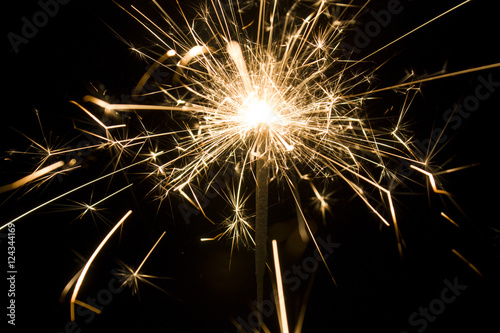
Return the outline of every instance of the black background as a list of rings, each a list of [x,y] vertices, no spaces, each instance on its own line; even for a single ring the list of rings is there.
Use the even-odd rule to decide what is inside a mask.
[[[497,165],[499,92],[487,100],[456,130],[445,132],[451,139],[434,159],[434,163],[449,168],[472,164],[480,165],[442,177],[444,187],[453,194],[453,201],[433,194],[398,197],[397,206],[401,228],[407,244],[404,260],[398,257],[393,228],[382,228],[361,203],[344,199],[351,195],[339,190],[326,226],[318,228],[317,237],[341,244],[327,260],[338,284],[336,288],[322,264],[317,270],[307,308],[303,331],[362,332],[369,330],[389,332],[417,332],[407,321],[410,315],[439,296],[444,286],[443,280],[457,280],[468,287],[424,332],[468,331],[496,332],[499,307],[498,232],[498,177]],[[135,211],[124,227],[121,237],[113,237],[90,270],[79,299],[94,297],[113,279],[112,270],[118,268],[117,258],[136,268],[164,229],[168,232],[144,268],[144,273],[172,278],[153,281],[170,295],[143,284],[138,299],[127,287],[103,307],[103,313],[86,323],[87,316],[77,320],[81,332],[133,331],[192,332],[235,332],[230,318],[247,318],[254,298],[253,252],[243,248],[235,252],[229,269],[230,243],[200,243],[199,238],[214,235],[212,225],[197,214],[187,225],[176,209],[177,201],[167,202],[157,213],[157,203],[144,195],[151,185],[146,182],[129,192],[109,200],[103,213],[110,223],[88,217],[77,219],[78,212],[54,212],[62,206],[52,205],[16,222],[17,279],[16,284],[17,328],[36,326],[39,332],[62,332],[69,319],[69,296],[61,303],[58,298],[65,285],[84,264],[77,253],[87,259],[109,229],[129,208]],[[5,47],[3,84],[1,185],[12,182],[31,170],[33,163],[29,158],[6,154],[10,149],[25,150],[31,143],[15,129],[41,142],[42,138],[34,110],[39,110],[45,133],[60,143],[82,140],[72,121],[86,119],[68,100],[80,101],[89,91],[89,82],[106,87],[108,95],[117,97],[129,94],[147,67],[108,27],[112,28],[133,45],[148,46],[148,32],[111,1],[72,1],[59,7],[59,12],[15,53],[6,37],[9,32],[20,33],[23,16],[29,17],[40,9],[35,1],[5,5]],[[370,58],[375,65],[391,58],[376,74],[380,86],[397,83],[410,69],[421,75],[439,72],[445,63],[450,72],[498,62],[498,23],[493,2],[473,1]],[[407,116],[418,138],[427,138],[433,128],[443,127],[442,113],[474,92],[479,76],[493,75],[494,81],[500,81],[500,70],[488,70],[424,84]],[[2,224],[46,200],[95,177],[106,163],[106,154],[96,153],[83,168],[28,193],[2,194]],[[406,10],[392,18],[391,24],[367,46],[365,55],[458,3],[454,1],[409,1],[400,1]],[[309,280],[303,282],[297,291],[287,290],[288,310],[292,323]],[[97,201],[109,183],[105,182],[71,195],[74,201],[88,201],[93,190]],[[293,218],[292,208],[282,204],[271,208],[270,215],[277,224]],[[371,104],[376,108],[399,107],[402,99],[395,94],[383,94],[395,98]],[[450,250],[458,250],[483,273],[482,279]],[[457,229],[438,215],[443,210],[462,226]],[[267,320],[272,332],[277,331],[275,313]],[[386,1],[378,1],[368,7],[378,10],[385,8]],[[174,2],[165,1],[165,9],[175,15]],[[302,263],[300,258],[285,265],[284,271]],[[304,258],[312,255],[314,247],[308,246]],[[112,184],[128,182],[118,176]],[[2,251],[7,251],[2,238]]]

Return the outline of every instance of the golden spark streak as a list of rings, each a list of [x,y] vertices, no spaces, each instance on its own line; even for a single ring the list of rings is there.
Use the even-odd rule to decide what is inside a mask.
[[[76,281],[81,274],[83,267],[73,276],[73,277],[66,285],[63,289],[59,298],[59,302],[62,303],[66,297],[69,291]]]
[[[161,240],[166,233],[166,231],[165,230],[162,234],[150,250],[141,263],[134,273],[134,276],[136,276],[142,267],[149,257]]]
[[[428,177],[431,185],[432,189],[435,193],[442,194],[450,196],[451,194],[448,192],[447,191],[438,189],[436,183],[435,179],[433,174],[420,168],[413,165],[410,166],[410,167],[422,173]]]
[[[415,85],[426,82],[457,76],[461,75],[500,67],[500,63],[494,63],[496,64],[491,64],[472,68],[458,71],[450,73],[447,73],[422,79],[394,85],[387,87],[368,91],[368,92],[350,95],[344,96],[346,98],[351,98],[371,94],[403,87]]]
[[[281,271],[278,252],[277,241],[273,239],[272,242],[273,254],[275,270],[277,286],[280,312],[280,321],[281,329],[283,333],[289,333],[288,321],[287,318],[282,280]]]
[[[39,178],[48,173],[65,165],[64,161],[59,161],[48,166],[38,170],[10,184],[4,185],[0,187],[0,193],[6,192],[18,188]],[[70,167],[76,163],[76,159],[71,159],[66,165]]]
[[[84,101],[93,103],[100,106],[106,110],[124,111],[145,110],[153,110],[166,111],[164,110],[179,111],[196,110],[205,111],[206,108],[191,106],[188,108],[184,106],[180,107],[174,106],[152,105],[127,104],[111,104],[89,95],[84,97]]]
[[[101,121],[94,115],[82,106],[76,102],[74,101],[70,101],[71,103],[76,105],[77,106],[81,109],[89,116],[98,124],[103,128],[106,130],[117,128],[126,127],[126,125],[125,124],[121,124],[108,126],[106,125]],[[109,109],[105,109],[106,112]]]
[[[459,258],[464,262],[477,274],[482,277],[483,277],[483,274],[469,261],[462,255],[457,251],[454,249],[450,250]]]
[[[155,284],[149,281],[148,279],[155,278],[162,278],[160,277],[151,275],[141,274],[140,271],[143,266],[164,236],[167,232],[163,232],[156,242],[144,258],[139,266],[135,271],[130,267],[124,263],[121,263],[125,271],[118,274],[124,276],[124,280],[122,286],[128,285],[131,286],[133,294],[137,294],[139,297],[139,282],[143,282],[148,284],[153,287],[167,294],[170,294]]]
[[[300,215],[301,215],[308,232],[325,266],[334,284],[337,286],[337,284],[329,267],[327,264],[322,252],[315,238],[314,237],[313,233],[302,211],[302,209],[299,209]],[[290,179],[288,179],[289,186],[292,194],[297,204],[297,207],[300,207],[300,205],[297,197],[293,190],[293,184],[292,184]]]
[[[108,195],[100,200],[88,206],[89,209],[95,209],[95,205],[96,206],[113,196],[130,187],[133,186],[133,183],[130,184],[118,190],[113,193]]]
[[[460,226],[448,216],[443,212],[441,212],[440,215],[442,216],[451,223],[457,227],[460,228]]]
[[[83,306],[95,312],[100,312],[99,310],[83,302],[76,300],[80,288],[82,284],[86,274],[92,263],[102,248],[117,229],[119,228],[132,212],[130,209],[122,218],[113,228],[106,236],[99,245],[94,252],[83,268],[79,277],[77,281],[71,298],[70,303],[71,321],[75,321],[75,304]]]
[[[438,19],[464,5],[473,0],[467,0],[446,11],[438,15],[417,27],[408,32],[401,36],[395,39],[389,43],[373,52],[360,60],[358,61],[361,62],[384,49],[397,42],[404,38],[420,29]]]

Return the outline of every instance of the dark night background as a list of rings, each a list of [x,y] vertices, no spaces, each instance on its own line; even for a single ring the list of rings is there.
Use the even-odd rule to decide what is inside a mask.
[[[398,219],[407,246],[402,259],[398,256],[393,228],[381,227],[360,200],[349,200],[351,193],[343,187],[338,189],[326,226],[311,212],[311,221],[319,222],[316,237],[341,244],[326,260],[339,286],[335,287],[322,264],[315,273],[302,332],[417,332],[407,321],[411,314],[440,296],[446,279],[467,287],[424,332],[497,332],[500,304],[498,189],[498,136],[500,91],[487,98],[456,130],[447,128],[448,142],[434,159],[435,164],[450,168],[479,163],[474,167],[442,177],[444,188],[453,194],[453,201],[434,194],[425,195],[425,188],[412,187],[424,195],[397,196]],[[125,223],[121,237],[114,235],[91,267],[79,298],[95,297],[114,279],[113,270],[119,269],[118,259],[136,268],[163,231],[168,232],[143,269],[143,273],[172,278],[150,280],[170,294],[164,293],[146,284],[141,285],[140,299],[127,288],[113,296],[100,315],[79,317],[77,323],[82,332],[196,332],[236,332],[230,318],[247,318],[255,298],[253,252],[243,247],[233,253],[232,266],[228,269],[230,244],[225,241],[202,243],[198,239],[215,235],[214,227],[199,214],[185,222],[179,212],[177,198],[165,203],[158,213],[156,202],[145,196],[151,184],[146,181],[105,202],[102,214],[109,222],[87,216],[79,221],[77,211],[55,212],[70,201],[63,199],[16,223],[16,329],[36,326],[38,332],[63,332],[69,319],[69,294],[61,304],[59,297],[62,290],[91,254],[110,228],[129,208],[135,212]],[[147,32],[111,1],[70,0],[16,54],[6,37],[9,32],[20,33],[23,15],[29,18],[41,9],[35,0],[4,4],[4,79],[1,121],[0,186],[20,178],[34,163],[30,158],[6,154],[10,149],[25,150],[31,143],[14,129],[42,141],[34,109],[38,109],[45,132],[55,142],[77,144],[82,138],[73,127],[73,120],[86,127],[84,114],[67,101],[81,101],[89,92],[89,82],[106,87],[108,95],[118,97],[129,94],[147,67],[108,27],[112,27],[126,40],[145,47]],[[445,63],[448,72],[499,62],[498,41],[498,14],[494,2],[474,1],[370,58],[375,65],[391,58],[377,73],[378,85],[397,83],[409,69],[423,76],[440,71]],[[444,127],[443,113],[468,95],[474,94],[480,76],[500,82],[500,70],[495,69],[424,83],[407,116],[418,139],[428,138],[433,128]],[[9,197],[9,193],[0,194],[2,224],[46,200],[97,176],[110,158],[106,152],[98,152],[85,158],[83,167],[24,195],[24,188]],[[365,55],[458,3],[459,1],[400,0],[405,11],[392,17],[390,25],[381,32],[360,55]],[[88,201],[94,191],[94,202],[129,181],[118,175],[108,190],[109,181],[98,183],[71,196],[72,201]],[[311,280],[307,278],[296,291],[285,285],[290,322],[294,322],[301,300]],[[270,208],[272,231],[295,216],[287,202]],[[383,98],[367,105],[380,110],[401,107],[402,96],[384,92]],[[312,254],[314,249],[310,243],[300,259],[283,253],[283,271],[290,270]],[[455,248],[485,275],[481,278],[450,250]],[[462,227],[457,228],[438,215],[443,210]],[[277,320],[274,312],[267,321],[272,332],[277,332]],[[174,1],[162,1],[167,12],[175,13]],[[385,9],[387,1],[374,1],[373,10]],[[279,228],[282,248],[290,231]],[[215,217],[223,203],[216,202],[209,212]],[[5,310],[7,286],[4,282],[1,307]],[[2,254],[2,271],[6,271],[6,255]],[[1,252],[6,253],[5,238],[1,238]],[[2,313],[2,325],[8,319]]]

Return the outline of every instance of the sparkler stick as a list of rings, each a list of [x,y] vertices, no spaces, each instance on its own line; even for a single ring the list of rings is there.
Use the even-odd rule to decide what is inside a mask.
[[[262,306],[263,300],[264,278],[266,266],[267,242],[268,208],[268,176],[269,174],[267,144],[269,127],[267,123],[271,120],[269,106],[263,101],[257,101],[248,107],[246,121],[256,124],[256,129],[258,138],[256,142],[258,158],[256,162],[256,207],[255,230],[255,269],[257,289],[257,305],[259,316],[259,324],[262,324]],[[254,90],[240,46],[237,42],[232,41],[227,44],[227,51],[235,65],[241,77],[245,89],[250,95]],[[263,6],[261,2],[261,19]]]
[[[265,153],[257,160],[256,181],[256,207],[255,230],[255,240],[256,244],[255,253],[256,277],[257,289],[257,305],[259,313],[259,324],[262,320],[263,287],[266,264],[267,244],[268,207],[268,178],[269,170],[267,162],[267,153]]]

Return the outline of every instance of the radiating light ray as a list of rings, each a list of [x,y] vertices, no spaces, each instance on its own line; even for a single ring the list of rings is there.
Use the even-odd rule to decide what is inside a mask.
[[[436,16],[424,23],[408,32],[397,38],[396,38],[389,43],[381,47],[380,48],[361,59],[360,62],[365,60],[369,58],[375,54],[383,50],[391,45],[396,43],[403,39],[404,38],[414,33],[420,29],[435,21],[452,12],[471,1],[473,0],[466,0],[461,3],[455,6]]]
[[[107,242],[114,233],[123,223],[129,216],[132,212],[130,209],[111,230],[105,237],[101,242],[89,259],[83,268],[76,282],[72,295],[70,302],[71,321],[75,321],[75,304],[83,306],[94,312],[100,313],[100,310],[97,309],[86,303],[77,300],[78,293],[82,284],[86,274],[92,263],[102,248]]]
[[[391,90],[396,90],[394,89],[410,86],[412,86],[423,83],[457,76],[467,74],[490,69],[498,68],[500,67],[500,63],[488,64],[490,65],[479,66],[468,69],[466,69],[444,74],[411,81],[390,86],[382,88],[370,90],[369,92],[350,95],[346,96],[350,98],[366,95],[367,93],[372,94],[384,91]]]

